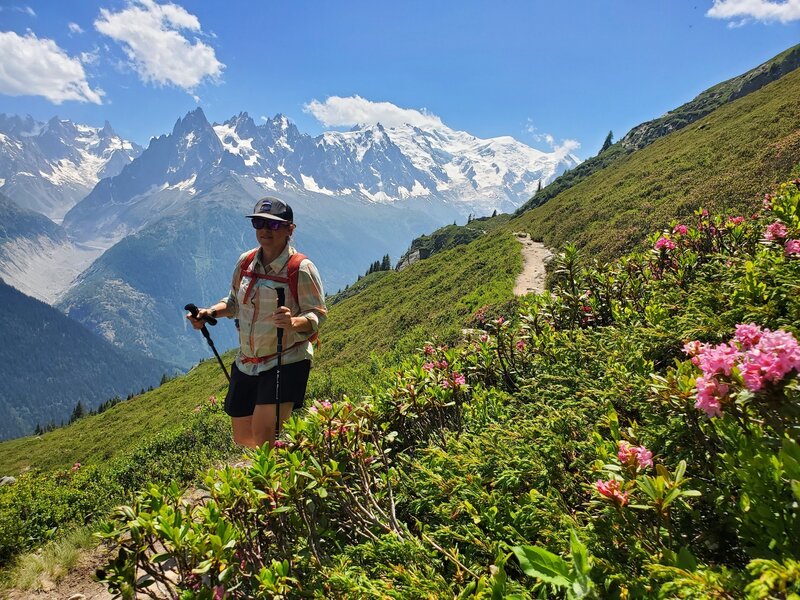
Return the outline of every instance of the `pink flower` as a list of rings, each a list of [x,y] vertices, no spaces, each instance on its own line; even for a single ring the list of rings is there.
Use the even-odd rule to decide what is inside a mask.
[[[772,331],[764,330],[758,343],[746,352],[739,367],[746,387],[751,391],[760,391],[766,382],[777,383],[793,371],[800,371],[800,347],[792,334],[781,330]]]
[[[216,396],[213,395],[209,397],[209,402],[212,406],[216,406],[217,404],[217,400]]]
[[[796,256],[800,257],[800,239],[792,239],[785,242],[784,250],[785,256],[789,257]]]
[[[589,313],[593,311],[592,310],[591,306],[585,305],[583,305],[581,310],[585,313]]]
[[[728,219],[727,223],[732,225],[735,226],[740,224],[744,222],[744,217],[740,216],[736,216],[738,217],[732,217]]]
[[[213,588],[213,600],[223,600],[225,596],[225,589],[223,586],[219,585]]]
[[[434,353],[434,348],[430,345],[426,345],[423,350],[426,355],[430,355]]]
[[[433,362],[427,362],[422,365],[422,369],[426,371],[427,372],[429,372],[435,368],[435,366]]]
[[[527,344],[526,344],[525,340],[521,339],[517,341],[515,345],[517,350],[520,351],[524,350]]]
[[[705,412],[709,418],[721,415],[721,399],[727,396],[729,388],[726,384],[722,384],[712,377],[701,376],[696,379],[697,398],[695,407]]]
[[[742,350],[746,351],[758,344],[764,331],[754,323],[748,324],[740,324],[736,325],[736,332],[733,338],[740,343]]]
[[[704,208],[701,212],[702,217],[707,217],[709,216],[709,212],[708,210]]]
[[[456,372],[453,372],[453,380],[455,384],[460,386],[466,384],[466,380],[464,375]]]
[[[653,465],[652,454],[646,447],[642,446],[633,447],[626,441],[623,440],[619,442],[618,460],[625,465],[643,469]]]
[[[443,361],[436,362],[434,363],[436,367],[443,370],[447,368],[449,363],[445,360],[441,360]]]
[[[606,481],[598,480],[595,484],[596,491],[616,504],[620,506],[625,506],[628,502],[629,493],[621,491],[618,480],[613,479]]]
[[[276,448],[283,448],[287,447],[287,443],[283,441],[279,440],[277,440],[273,442],[273,447]]]
[[[482,334],[479,339],[482,343],[486,343],[487,342],[489,338],[488,335],[484,334]]]
[[[655,250],[664,250],[668,251],[672,250],[676,248],[676,244],[670,239],[665,237],[661,237],[655,244]]]
[[[505,324],[505,318],[501,316],[497,318],[497,325],[502,325],[504,322]]]
[[[73,473],[77,471],[77,470],[81,468],[81,463],[77,462],[72,466],[71,471]]]
[[[785,238],[788,234],[788,229],[785,224],[779,221],[775,221],[775,222],[768,226],[764,234],[764,239],[772,241]]]
[[[673,232],[674,233],[681,235],[686,235],[688,231],[687,225],[679,224],[674,227]]]
[[[450,381],[446,379],[442,381],[441,380],[440,387],[444,389],[449,389],[451,386]]]
[[[741,357],[739,350],[733,343],[729,343],[706,348],[698,357],[698,366],[706,376],[713,376],[719,374],[730,376],[733,368]]]

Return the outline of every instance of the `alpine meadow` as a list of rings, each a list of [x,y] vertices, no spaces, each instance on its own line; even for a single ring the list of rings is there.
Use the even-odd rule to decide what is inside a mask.
[[[1,324],[4,359],[16,373],[31,365],[51,387],[21,380],[0,393],[0,434],[19,435],[37,425],[36,434],[0,441],[0,597],[23,598],[299,599],[304,598],[459,599],[800,598],[800,46],[796,46],[624,135],[582,163],[569,153],[540,153],[503,137],[486,140],[447,128],[356,125],[351,131],[310,137],[279,115],[258,126],[245,112],[225,124],[211,124],[198,107],[144,150],[111,131],[75,127],[79,140],[99,138],[119,152],[108,174],[77,183],[57,225],[0,193],[0,252],[4,265],[0,296],[12,319]],[[293,156],[275,193],[293,189],[302,211],[327,201],[323,221],[341,228],[358,219],[356,199],[339,209],[328,191],[347,187],[369,196],[369,216],[353,227],[363,260],[334,255],[347,241],[301,238],[337,270],[302,409],[293,413],[274,444],[247,451],[235,444],[223,406],[229,382],[198,334],[160,309],[178,303],[186,288],[209,304],[226,291],[234,253],[224,237],[241,225],[262,166],[282,153]],[[37,287],[30,248],[44,238],[87,263],[70,288],[56,281]],[[527,262],[520,241],[529,237],[551,249],[545,291],[515,296],[514,287]],[[14,120],[22,153],[37,156],[30,124]],[[79,344],[95,369],[82,380],[68,344]],[[202,202],[221,206],[228,194],[236,200],[226,210],[189,221]],[[408,212],[379,201],[394,188],[409,196]],[[392,267],[387,246],[412,230],[399,261]],[[17,176],[12,192],[31,194],[43,183]],[[27,280],[52,307],[24,295],[14,282]],[[234,340],[233,323],[221,318],[214,339]],[[175,350],[162,339],[195,336],[191,347]],[[98,231],[109,222],[114,236],[101,250]],[[427,197],[410,193],[425,174]],[[467,175],[445,188],[458,163]],[[189,168],[207,154],[199,179]],[[230,366],[237,354],[227,349],[221,361]],[[200,272],[209,276],[200,284],[186,282]],[[225,271],[220,290],[208,282]],[[151,312],[150,329],[137,325]],[[509,189],[526,197],[512,203]]]

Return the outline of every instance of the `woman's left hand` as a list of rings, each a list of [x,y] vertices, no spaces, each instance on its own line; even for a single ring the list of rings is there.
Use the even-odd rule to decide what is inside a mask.
[[[289,308],[285,306],[279,306],[272,315],[273,320],[277,328],[292,330],[294,329],[293,319]]]

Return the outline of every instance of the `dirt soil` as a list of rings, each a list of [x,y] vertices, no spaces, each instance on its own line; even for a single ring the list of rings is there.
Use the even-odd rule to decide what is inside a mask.
[[[539,293],[544,291],[546,273],[545,266],[553,254],[540,242],[534,242],[527,233],[520,232],[515,234],[517,240],[522,244],[523,262],[523,270],[516,281],[514,292],[515,296],[521,296],[533,292]]]

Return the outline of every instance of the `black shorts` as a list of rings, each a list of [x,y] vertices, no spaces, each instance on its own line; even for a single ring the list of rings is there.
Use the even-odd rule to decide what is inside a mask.
[[[241,372],[234,363],[231,369],[231,378],[224,406],[225,412],[232,417],[246,417],[252,415],[256,405],[265,404],[270,405],[291,402],[294,410],[302,408],[311,366],[310,360],[282,365],[280,371],[280,401],[276,396],[276,367],[254,376],[247,375]]]

